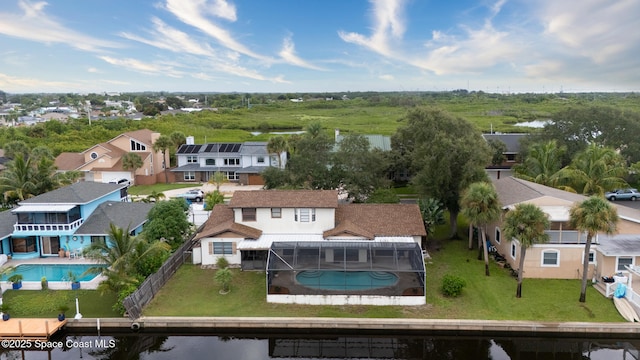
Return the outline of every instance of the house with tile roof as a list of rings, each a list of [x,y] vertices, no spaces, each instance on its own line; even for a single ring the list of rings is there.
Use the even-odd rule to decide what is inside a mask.
[[[107,183],[117,181],[121,179],[125,179],[134,184],[136,176],[152,179],[151,183],[155,183],[155,177],[162,174],[163,170],[162,152],[153,150],[153,145],[161,134],[147,129],[142,129],[121,134],[106,142],[95,145],[81,153],[62,153],[56,157],[55,164],[59,171],[67,171],[74,170],[82,172],[86,181],[90,181]],[[122,162],[122,157],[129,152],[138,154],[143,161],[143,166],[133,171],[124,169]]]
[[[547,214],[551,224],[550,229],[546,231],[549,236],[549,242],[544,244],[536,244],[527,250],[524,265],[524,273],[527,278],[582,279],[584,248],[586,234],[571,227],[569,220],[569,210],[574,204],[584,201],[587,197],[512,177],[494,180],[494,184],[505,213],[522,203],[529,203],[537,205]],[[616,208],[620,219],[617,225],[617,233],[612,235],[598,234],[593,240],[589,256],[590,262],[588,278],[599,280],[619,273],[629,274],[629,267],[635,268],[640,260],[640,211],[614,203],[610,204]],[[517,269],[519,265],[520,245],[517,239],[505,239],[501,232],[501,220],[487,227],[488,233],[491,243],[506,260],[512,268]],[[631,286],[640,289],[640,277],[638,283]]]
[[[270,154],[267,149],[267,142],[219,143],[194,144],[193,137],[188,137],[186,144],[180,146],[176,153],[177,167],[171,170],[176,176],[176,181],[193,182],[206,182],[213,178],[214,172],[222,172],[228,181],[235,182],[245,185],[263,185],[264,181],[260,175],[266,168],[279,165],[278,154]],[[286,162],[286,152],[280,155],[282,167]]]
[[[209,218],[195,237],[196,244],[193,250],[195,262],[204,265],[215,265],[219,257],[224,257],[233,265],[239,266],[244,270],[267,270],[270,284],[292,277],[292,269],[309,270],[308,264],[325,269],[338,269],[353,276],[359,269],[374,273],[377,266],[381,266],[378,276],[390,276],[386,272],[402,273],[394,286],[395,295],[388,297],[383,301],[373,296],[373,289],[367,289],[369,297],[363,297],[363,293],[350,289],[342,289],[341,298],[326,299],[319,295],[323,290],[316,289],[310,293],[299,293],[295,296],[281,297],[279,293],[286,287],[290,291],[306,291],[292,283],[288,285],[274,285],[267,297],[270,302],[321,303],[326,300],[334,304],[349,300],[355,303],[376,303],[388,301],[394,304],[424,304],[424,295],[417,299],[407,299],[402,297],[403,290],[415,295],[424,293],[424,267],[421,245],[426,232],[419,208],[416,204],[343,204],[338,201],[338,190],[260,190],[256,191],[235,191],[229,204],[219,204],[215,206]],[[269,266],[283,260],[288,271],[269,271]],[[289,262],[284,259],[295,254],[297,258]],[[353,272],[345,267],[353,267]]]
[[[152,205],[148,204],[127,202],[127,186],[120,184],[108,184],[93,182],[79,182],[21,201],[14,209],[0,213],[0,253],[10,255],[15,259],[26,259],[59,256],[60,250],[79,253],[93,242],[106,241],[111,222],[118,227],[130,230],[131,234],[138,234],[142,229]]]

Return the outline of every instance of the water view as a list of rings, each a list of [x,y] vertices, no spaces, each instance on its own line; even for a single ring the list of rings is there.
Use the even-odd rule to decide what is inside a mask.
[[[135,333],[110,336],[92,336],[68,334],[49,341],[50,349],[12,350],[0,349],[0,359],[203,359],[207,358],[219,360],[258,359],[471,359],[475,360],[490,359],[496,360],[517,359],[521,360],[534,359],[604,359],[608,360],[619,359],[637,360],[639,356],[640,340],[616,339],[542,338],[494,338],[451,336],[418,336],[368,337],[337,335],[274,336],[256,335],[191,335],[187,336]]]

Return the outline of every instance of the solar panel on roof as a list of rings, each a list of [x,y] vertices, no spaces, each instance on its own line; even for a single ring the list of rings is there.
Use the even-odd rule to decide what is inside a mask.
[[[230,152],[238,152],[240,150],[241,144],[233,144],[233,150]]]
[[[208,144],[206,148],[205,147],[205,152],[212,152],[215,146],[215,144]]]

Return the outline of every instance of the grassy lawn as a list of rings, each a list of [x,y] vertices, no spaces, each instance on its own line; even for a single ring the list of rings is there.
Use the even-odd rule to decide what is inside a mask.
[[[181,184],[171,183],[167,184],[163,183],[159,183],[152,185],[139,185],[131,186],[128,190],[129,195],[150,195],[154,191],[159,192],[163,192],[168,190],[172,190],[176,189],[196,187],[202,185],[199,183]]]
[[[65,304],[70,308],[66,313],[67,317],[73,317],[75,314],[75,298],[78,298],[80,313],[86,318],[122,317],[111,309],[116,300],[115,294],[105,294],[103,297],[98,291],[92,290],[48,290],[44,291],[38,290],[7,290],[3,295],[3,302],[11,306],[10,313],[12,317],[29,318],[55,318],[58,314],[58,308],[61,304]]]
[[[607,322],[623,321],[610,300],[605,298],[589,286],[587,296],[587,303],[578,303],[580,288],[580,280],[555,280],[525,279],[523,286],[523,298],[515,298],[516,281],[507,271],[491,263],[491,277],[484,276],[484,262],[476,260],[477,252],[467,250],[466,240],[440,241],[440,250],[432,253],[432,260],[427,263],[427,306],[318,306],[271,304],[266,303],[264,272],[242,272],[234,270],[231,293],[224,295],[218,293],[220,286],[213,281],[215,270],[204,270],[192,265],[183,266],[143,312],[147,316],[290,316],[380,318],[390,317],[399,318],[502,319],[517,320]],[[448,298],[441,295],[439,290],[441,277],[447,273],[456,274],[464,278],[467,284],[459,298]]]

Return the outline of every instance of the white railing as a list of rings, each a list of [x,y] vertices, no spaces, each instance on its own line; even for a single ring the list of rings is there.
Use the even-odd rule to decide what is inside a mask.
[[[83,223],[83,219],[81,218],[69,224],[14,224],[14,232],[41,232],[64,231],[71,231],[76,229]]]
[[[586,240],[586,233],[581,233],[577,231],[573,230],[548,230],[544,232],[549,235],[549,239],[548,243],[555,244],[584,244]]]

